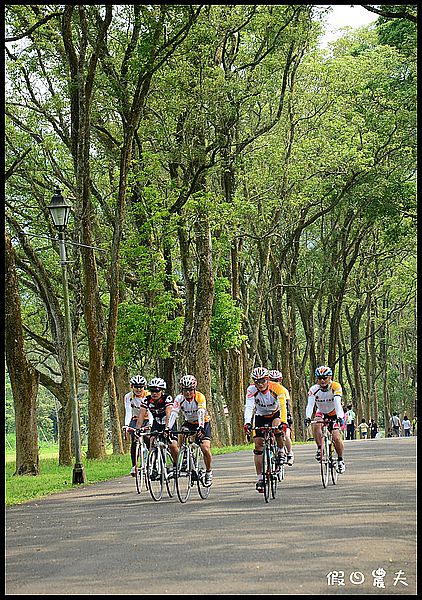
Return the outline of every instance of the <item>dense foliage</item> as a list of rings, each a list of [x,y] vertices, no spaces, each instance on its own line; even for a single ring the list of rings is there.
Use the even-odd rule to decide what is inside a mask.
[[[118,437],[127,376],[141,371],[147,378],[162,375],[176,394],[178,376],[193,371],[208,400],[215,427],[215,442],[241,441],[240,417],[250,370],[258,363],[283,370],[285,386],[291,390],[296,438],[301,436],[307,389],[317,364],[330,363],[359,416],[386,422],[394,409],[413,417],[416,407],[416,23],[405,15],[380,17],[375,26],[347,32],[326,51],[318,47],[325,9],[310,5],[7,5],[6,9],[6,231],[11,240],[18,278],[26,358],[38,373],[40,385],[55,399],[62,441],[61,460],[68,463],[71,453],[69,387],[59,258],[47,207],[57,186],[72,201],[73,213],[66,237],[79,400],[87,421],[89,457],[104,456],[105,426]],[[44,394],[38,394],[40,423],[45,431]],[[224,404],[230,409],[230,427],[221,416]],[[19,378],[8,363],[8,374],[14,382]]]

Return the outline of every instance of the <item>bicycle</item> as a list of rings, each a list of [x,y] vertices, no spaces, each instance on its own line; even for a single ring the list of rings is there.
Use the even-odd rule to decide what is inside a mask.
[[[321,442],[319,447],[320,453],[320,465],[322,484],[325,489],[327,487],[330,474],[333,485],[336,485],[338,478],[338,459],[336,454],[332,437],[332,432],[334,424],[336,421],[332,419],[325,418],[322,422]],[[310,423],[321,423],[321,421],[313,421]]]
[[[186,503],[190,495],[191,489],[196,482],[200,499],[207,499],[210,492],[210,485],[205,485],[205,480],[206,468],[202,452],[200,446],[195,439],[196,433],[184,428],[174,433],[183,435],[180,447],[176,467],[176,489],[178,498],[181,503]]]
[[[275,437],[275,431],[280,431],[279,427],[265,426],[251,428],[251,431],[259,431],[264,434],[263,463],[262,470],[264,490],[264,498],[266,503],[269,503],[270,496],[275,499],[277,491],[277,484],[284,479],[284,464],[277,464],[278,448]]]
[[[173,459],[168,446],[168,436],[162,431],[150,431],[152,442],[148,455],[146,472],[147,476],[148,488],[151,496],[155,501],[159,501],[162,497],[165,483],[168,496],[171,498],[175,495],[175,475],[173,467]]]
[[[146,476],[148,450],[144,438],[148,433],[148,429],[138,429],[130,427],[126,427],[124,430],[124,438],[126,441],[127,437],[126,432],[134,432],[136,450],[135,451],[135,478],[137,493],[141,493],[145,483],[146,488],[148,489],[148,482]]]

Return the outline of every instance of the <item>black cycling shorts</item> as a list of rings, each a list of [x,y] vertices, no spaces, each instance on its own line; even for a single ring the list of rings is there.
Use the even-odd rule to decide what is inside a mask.
[[[255,427],[258,427],[271,426],[273,421],[280,418],[280,412],[279,410],[276,412],[269,416],[255,415],[254,421],[255,425]],[[264,436],[263,432],[258,431],[254,431],[255,437],[264,437]]]

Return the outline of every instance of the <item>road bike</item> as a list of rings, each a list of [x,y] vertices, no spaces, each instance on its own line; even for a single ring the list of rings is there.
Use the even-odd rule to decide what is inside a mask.
[[[139,494],[141,493],[144,486],[148,489],[148,482],[146,476],[147,464],[148,448],[144,438],[149,434],[149,429],[138,429],[130,427],[126,427],[124,430],[124,436],[126,440],[126,432],[133,433],[135,441],[135,463],[134,468],[135,472],[134,474],[137,492]]]
[[[210,492],[210,485],[205,484],[206,467],[200,445],[196,440],[196,432],[191,432],[190,430],[182,428],[181,430],[173,433],[182,434],[182,441],[180,446],[176,468],[176,489],[178,498],[181,503],[186,503],[190,495],[191,488],[196,484],[200,498],[207,499]]]
[[[162,498],[164,487],[165,486],[169,497],[172,498],[175,494],[175,471],[173,463],[173,459],[168,444],[169,440],[168,436],[162,431],[150,431],[151,440],[150,449],[148,455],[146,471],[147,476],[148,488],[151,496],[156,502]]]
[[[263,461],[262,472],[264,491],[264,499],[267,504],[270,499],[270,495],[274,499],[276,496],[278,483],[284,479],[284,465],[279,462],[278,458],[279,450],[275,436],[275,431],[280,432],[279,427],[265,426],[252,428],[251,431],[259,431],[263,433],[264,444],[262,457]]]
[[[319,447],[320,453],[320,462],[321,478],[323,487],[326,488],[330,477],[333,485],[336,485],[338,478],[338,459],[335,450],[332,435],[333,427],[336,422],[337,421],[326,417],[323,421],[312,421],[312,423],[322,423],[321,442]]]

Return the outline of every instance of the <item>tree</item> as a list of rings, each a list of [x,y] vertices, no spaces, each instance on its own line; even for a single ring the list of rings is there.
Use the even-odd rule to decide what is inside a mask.
[[[16,272],[14,251],[10,236],[5,234],[5,290],[8,300],[5,315],[5,331],[6,359],[14,401],[16,432],[16,474],[20,475],[24,474],[39,475],[38,437],[36,415],[39,374],[27,359],[24,346],[19,289]]]

